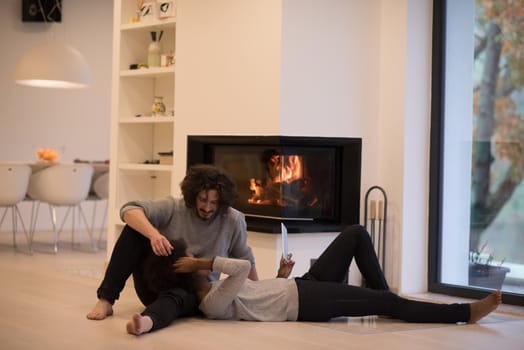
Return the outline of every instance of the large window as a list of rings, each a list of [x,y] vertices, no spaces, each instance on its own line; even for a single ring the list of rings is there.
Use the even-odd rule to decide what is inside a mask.
[[[430,291],[477,298],[489,290],[501,288],[504,293],[504,302],[524,305],[524,0],[465,0],[443,1],[434,0],[434,42],[433,67],[430,216]]]

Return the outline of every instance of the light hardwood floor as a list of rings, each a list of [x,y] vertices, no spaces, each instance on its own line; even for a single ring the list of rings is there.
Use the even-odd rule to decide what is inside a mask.
[[[524,349],[524,317],[500,312],[494,313],[474,325],[410,324],[394,320],[373,317],[337,319],[326,323],[266,323],[204,320],[199,318],[179,320],[169,327],[157,332],[137,337],[125,333],[125,324],[134,312],[140,312],[143,308],[136,297],[130,281],[115,306],[115,314],[104,321],[90,321],[84,317],[96,301],[95,291],[102,277],[105,266],[105,251],[94,254],[72,250],[66,235],[57,255],[38,253],[27,255],[13,250],[11,243],[11,235],[7,232],[0,232],[0,273],[2,284],[0,291],[0,349],[180,349],[277,349],[382,349],[491,349]]]

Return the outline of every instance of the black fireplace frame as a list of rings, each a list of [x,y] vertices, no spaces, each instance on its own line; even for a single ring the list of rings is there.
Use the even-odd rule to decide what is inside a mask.
[[[351,224],[359,224],[360,218],[361,164],[362,138],[322,137],[282,136],[195,135],[189,135],[187,139],[187,167],[200,163],[213,164],[213,147],[219,145],[238,146],[249,145],[273,147],[327,147],[335,150],[337,169],[335,169],[335,180],[340,191],[336,196],[334,217],[330,219],[316,219],[311,221],[262,218],[245,213],[248,230],[260,232],[280,233],[280,222],[285,221],[289,233],[316,232],[338,232],[344,227]]]

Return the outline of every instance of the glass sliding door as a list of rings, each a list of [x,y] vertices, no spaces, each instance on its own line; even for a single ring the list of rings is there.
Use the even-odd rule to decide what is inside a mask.
[[[441,1],[435,0],[434,7],[432,114],[430,201],[430,290],[462,296],[478,297],[493,289],[503,289],[505,302],[524,305],[524,0],[467,0]]]

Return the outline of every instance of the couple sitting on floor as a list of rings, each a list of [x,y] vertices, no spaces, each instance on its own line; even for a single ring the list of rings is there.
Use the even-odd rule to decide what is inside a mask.
[[[223,170],[209,165],[198,165],[191,167],[181,184],[183,199],[177,200],[171,197],[154,201],[139,201],[127,203],[122,209],[121,216],[127,225],[116,243],[103,280],[97,292],[98,301],[87,317],[96,321],[113,314],[113,305],[129,276],[133,276],[136,293],[147,308],[140,314],[135,314],[127,325],[127,332],[138,335],[165,327],[178,318],[202,313],[209,318],[266,321],[327,321],[332,318],[342,316],[384,315],[411,322],[473,323],[494,310],[501,302],[501,292],[497,291],[476,302],[464,304],[440,304],[409,300],[390,292],[366,229],[358,225],[350,226],[343,230],[321,255],[306,274],[298,278],[288,279],[294,264],[290,257],[281,260],[277,278],[259,281],[251,248],[247,244],[247,233],[244,215],[230,206],[236,198],[235,184]],[[356,287],[342,283],[354,258],[369,288]],[[221,273],[228,275],[224,280],[217,280]]]

